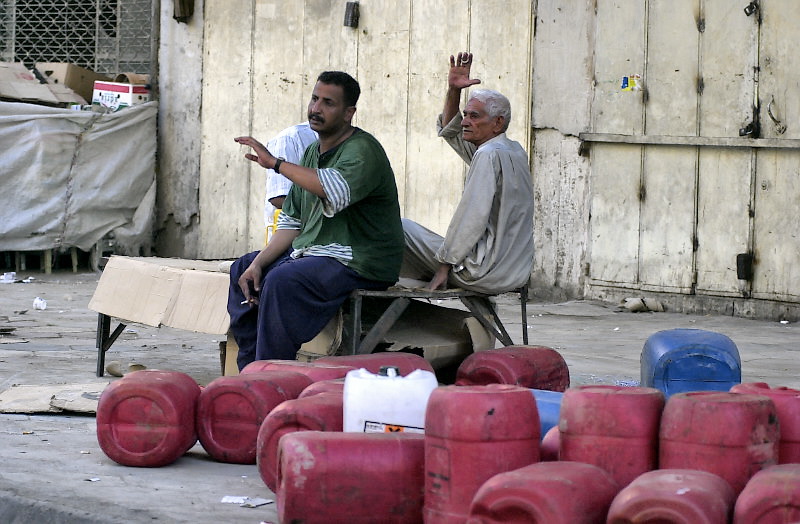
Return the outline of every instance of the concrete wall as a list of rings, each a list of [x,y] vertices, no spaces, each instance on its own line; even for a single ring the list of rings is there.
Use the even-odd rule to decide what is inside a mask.
[[[800,208],[799,183],[786,173],[797,173],[800,132],[792,125],[800,108],[790,93],[798,91],[800,67],[789,43],[798,37],[800,12],[790,0],[769,0],[750,18],[726,0],[684,0],[678,8],[670,0],[565,2],[554,0],[464,0],[452,3],[433,0],[361,0],[359,28],[343,27],[346,0],[234,0],[204,3],[187,26],[171,20],[171,0],[162,0],[160,181],[158,254],[200,258],[229,258],[262,246],[264,171],[242,157],[245,152],[231,140],[245,133],[266,141],[283,127],[305,119],[305,106],[317,74],[326,68],[351,71],[363,87],[355,123],[376,135],[385,146],[395,169],[404,215],[443,233],[462,190],[465,167],[435,135],[434,122],[443,102],[448,54],[467,49],[476,54],[473,76],[510,97],[514,115],[509,135],[528,148],[534,180],[536,257],[531,283],[535,296],[559,300],[585,297],[614,300],[627,296],[656,295],[676,309],[725,311],[748,316],[799,316],[800,276],[794,262],[800,246],[792,221]],[[736,276],[736,254],[751,253],[755,260],[753,280],[741,281]],[[763,126],[760,138],[738,137],[738,130],[756,115]],[[766,111],[769,101],[789,130],[780,134]],[[622,77],[640,74],[639,90],[621,89]]]
[[[592,2],[574,2],[538,1],[533,46],[533,99],[531,119],[534,138],[529,149],[535,189],[535,237],[536,253],[531,285],[532,293],[541,298],[560,300],[582,296],[585,287],[584,266],[587,254],[587,226],[589,219],[589,159],[580,155],[581,145],[578,134],[590,128],[593,69],[594,9]]]
[[[191,258],[198,258],[198,222],[200,214],[199,198],[201,129],[200,114],[202,95],[202,84],[204,32],[203,0],[195,0],[195,15],[186,23],[180,23],[173,19],[173,0],[162,0],[160,6],[160,41],[158,57],[159,130],[158,145],[156,251],[159,256]]]
[[[642,3],[597,0],[594,48],[594,92],[591,133],[580,135],[591,144],[588,296],[607,299],[622,295],[662,294],[683,308],[686,296],[713,309],[724,308],[743,315],[768,310],[761,301],[773,302],[775,316],[787,315],[778,302],[800,303],[800,271],[796,263],[800,240],[786,221],[800,209],[800,193],[796,178],[800,129],[793,125],[800,110],[790,94],[800,87],[797,56],[786,46],[797,36],[800,18],[796,3],[781,1],[764,2],[751,14],[725,0],[686,0],[678,10],[673,2],[654,0]],[[744,256],[753,260],[748,269],[739,263]],[[784,128],[770,109],[781,112]],[[631,89],[631,75],[637,75],[635,88]]]
[[[462,2],[370,0],[361,2],[359,28],[344,27],[345,0],[308,0],[301,2],[239,0],[206,4],[200,190],[199,257],[232,257],[263,245],[264,227],[261,211],[265,171],[243,158],[244,150],[232,142],[235,136],[250,134],[264,141],[286,126],[305,119],[305,107],[319,71],[339,68],[353,74],[363,87],[355,124],[374,134],[386,148],[396,174],[404,214],[437,231],[444,232],[460,196],[465,170],[463,162],[436,136],[435,121],[443,103],[449,54],[469,48],[477,58],[472,72],[488,87],[507,93],[515,110],[509,135],[526,145],[529,141],[531,4],[528,0]],[[506,39],[496,38],[512,27],[517,29]]]

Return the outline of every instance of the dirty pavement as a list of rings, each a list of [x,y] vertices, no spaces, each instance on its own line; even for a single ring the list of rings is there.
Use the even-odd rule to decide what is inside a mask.
[[[97,314],[87,307],[101,274],[60,272],[49,274],[34,272],[18,274],[15,283],[0,283],[0,394],[25,387],[43,394],[35,413],[0,413],[0,522],[74,523],[129,522],[214,522],[243,523],[278,522],[274,503],[251,508],[223,501],[224,497],[275,498],[262,482],[256,466],[214,463],[198,444],[173,465],[160,468],[131,468],[118,465],[106,457],[97,445],[94,414],[71,410],[71,401],[93,404],[102,388],[116,377],[95,375]],[[572,384],[639,384],[639,358],[646,339],[657,331],[676,328],[695,328],[723,333],[734,341],[742,358],[742,382],[764,381],[773,386],[800,388],[800,336],[797,324],[775,320],[752,320],[713,315],[687,315],[669,312],[640,311],[598,302],[539,303],[534,297],[528,305],[529,344],[553,347],[565,358],[570,370]],[[107,353],[106,362],[118,361],[123,372],[132,364],[187,373],[203,386],[220,375],[220,337],[172,329],[129,324]],[[514,294],[498,299],[500,315],[514,340],[521,344],[520,306]],[[58,402],[60,387],[79,396]]]

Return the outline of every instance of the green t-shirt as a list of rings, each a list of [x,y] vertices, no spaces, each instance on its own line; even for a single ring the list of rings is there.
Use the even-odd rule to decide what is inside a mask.
[[[290,189],[282,210],[284,214],[300,222],[300,235],[293,241],[294,255],[332,256],[367,279],[394,283],[398,279],[404,244],[397,191],[393,170],[382,146],[371,134],[357,128],[350,137],[333,149],[320,155],[318,141],[307,147],[301,165],[316,169],[328,197],[325,201],[295,184]]]

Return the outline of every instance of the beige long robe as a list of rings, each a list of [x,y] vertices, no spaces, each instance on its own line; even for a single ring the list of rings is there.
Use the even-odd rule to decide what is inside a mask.
[[[462,196],[444,238],[406,218],[403,222],[406,244],[401,276],[429,280],[441,262],[453,265],[447,285],[492,294],[512,290],[526,284],[532,271],[534,250],[533,235],[533,188],[527,153],[518,142],[508,139],[504,133],[486,142],[479,147],[464,141],[461,129],[461,114],[457,115],[444,127],[440,115],[438,122],[439,135],[470,165]]]

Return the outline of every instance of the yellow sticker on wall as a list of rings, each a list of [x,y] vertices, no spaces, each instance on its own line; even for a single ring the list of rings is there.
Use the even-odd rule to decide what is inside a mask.
[[[622,77],[621,88],[624,91],[637,91],[641,89],[641,76],[637,74],[626,76]]]

